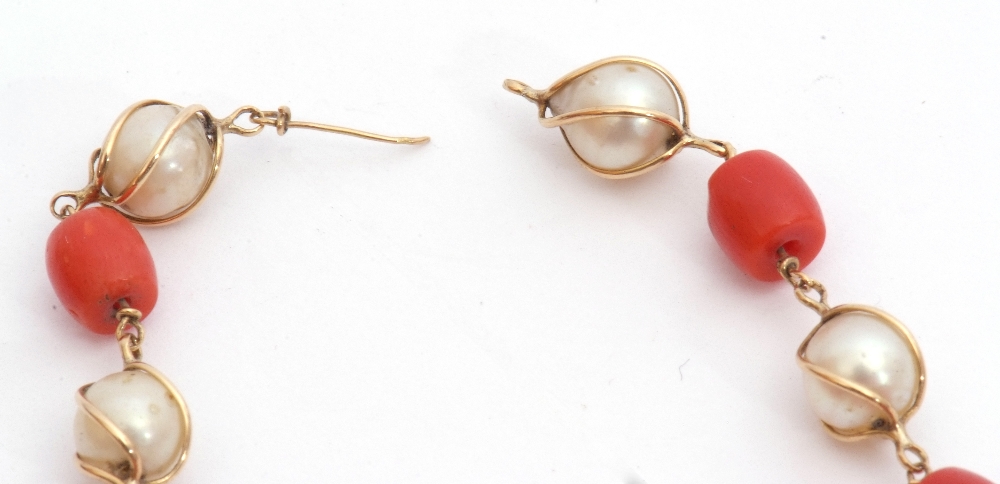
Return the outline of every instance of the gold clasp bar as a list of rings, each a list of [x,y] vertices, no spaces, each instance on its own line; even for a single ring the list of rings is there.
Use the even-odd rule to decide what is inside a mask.
[[[278,135],[284,135],[289,128],[307,129],[356,137],[376,141],[397,144],[422,144],[429,141],[431,137],[394,137],[343,127],[304,121],[291,121],[291,110],[286,106],[281,106],[277,111],[263,111],[253,106],[245,106],[238,109],[229,116],[216,122],[223,134],[230,133],[238,134],[242,136],[253,136],[257,134],[266,126],[275,127]],[[235,120],[247,114],[250,121],[254,126],[247,128],[237,125]]]

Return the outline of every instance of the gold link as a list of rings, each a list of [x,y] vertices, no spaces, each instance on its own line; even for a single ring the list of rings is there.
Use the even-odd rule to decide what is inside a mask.
[[[898,452],[898,456],[902,465],[906,468],[907,476],[910,484],[919,484],[931,471],[929,466],[927,454],[923,449],[911,443],[907,447],[901,448]],[[917,457],[917,462],[911,462],[907,456],[908,453]]]
[[[87,186],[80,190],[76,191],[66,191],[58,193],[51,199],[50,206],[51,213],[57,218],[61,220],[66,218],[83,208],[88,204],[96,202],[100,197],[100,188],[97,183],[96,167],[102,149],[98,148],[92,152],[89,164],[89,180]],[[73,200],[57,209],[59,201],[66,197]]]
[[[783,247],[779,251],[779,260],[777,266],[779,272],[782,276],[794,289],[796,297],[800,302],[821,315],[827,312],[830,308],[827,302],[827,292],[824,286],[819,282],[798,270],[800,266],[800,262],[798,258],[787,254]],[[810,296],[810,292],[814,292],[818,295],[818,299]]]
[[[255,121],[255,118],[260,118],[262,113],[259,109],[253,106],[244,106],[234,111],[230,116],[214,122],[223,133],[232,133],[247,137],[255,136],[263,130],[264,124]],[[236,124],[237,119],[245,115],[249,115],[249,118],[255,125],[251,127],[244,127]]]
[[[897,456],[901,464],[906,470],[908,479],[910,484],[914,484],[918,483],[931,472],[928,456],[922,448],[912,442],[901,424],[897,424],[896,428],[890,435],[893,440],[896,444]]]
[[[143,342],[145,334],[141,321],[142,316],[141,312],[129,306],[126,300],[123,299],[118,302],[119,309],[116,314],[116,318],[119,322],[115,333],[121,350],[124,362],[127,364],[142,360],[142,351],[141,346]]]
[[[262,111],[251,115],[250,120],[260,125],[274,126],[279,135],[284,135],[288,128],[291,116],[290,109],[286,106],[282,106],[276,111]]]

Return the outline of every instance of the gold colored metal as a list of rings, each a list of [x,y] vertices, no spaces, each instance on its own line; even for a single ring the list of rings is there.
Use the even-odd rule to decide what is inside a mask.
[[[180,470],[187,459],[191,436],[191,420],[188,408],[182,396],[175,386],[160,372],[148,364],[141,362],[141,352],[140,348],[143,337],[140,312],[126,306],[118,311],[119,324],[116,334],[125,360],[124,371],[144,372],[159,382],[170,396],[177,403],[182,418],[181,441],[181,451],[173,466],[164,475],[148,477],[144,475],[142,456],[138,453],[134,444],[124,432],[86,398],[86,393],[92,384],[85,385],[78,390],[76,400],[81,410],[103,428],[122,449],[129,460],[113,470],[106,469],[77,455],[77,462],[83,471],[110,484],[164,484],[173,478]],[[134,328],[138,333],[126,332],[127,327]]]
[[[121,349],[125,365],[142,359],[142,353],[141,346],[145,336],[144,328],[141,323],[142,313],[134,308],[129,307],[125,300],[120,300],[118,305],[122,308],[117,312],[116,317],[119,322],[115,333]],[[129,332],[130,327],[135,332]]]
[[[701,149],[727,160],[737,153],[729,142],[701,138],[691,134],[687,112],[687,102],[682,89],[673,76],[662,67],[651,61],[637,57],[621,56],[600,60],[576,70],[557,80],[546,90],[537,90],[520,81],[508,79],[504,83],[504,88],[533,102],[538,106],[538,116],[540,124],[544,127],[560,127],[580,121],[605,117],[637,117],[649,119],[669,127],[675,134],[671,145],[665,147],[665,152],[654,158],[623,169],[612,170],[598,167],[590,163],[575,150],[563,130],[564,138],[576,156],[586,167],[599,175],[609,178],[621,178],[639,175],[657,166],[673,156],[682,149],[689,146]],[[549,109],[549,99],[570,82],[603,65],[616,64],[636,64],[650,69],[661,75],[672,88],[679,110],[680,120],[659,111],[633,106],[605,106],[583,109],[553,116],[547,116]]]
[[[281,136],[290,128],[301,128],[348,135],[377,141],[401,144],[418,144],[427,142],[429,137],[392,137],[346,128],[315,123],[292,121],[290,109],[284,106],[275,111],[264,111],[252,106],[241,107],[225,118],[216,119],[201,105],[193,105],[185,108],[158,100],[148,100],[135,103],[118,117],[100,148],[91,154],[88,183],[82,190],[59,192],[50,202],[50,211],[60,220],[93,203],[98,203],[114,208],[134,223],[155,225],[169,223],[186,215],[203,200],[218,173],[223,153],[223,136],[230,133],[245,136],[257,135],[267,126],[273,126]],[[187,459],[191,433],[191,422],[188,408],[180,393],[161,373],[142,361],[142,344],[145,336],[141,312],[129,306],[124,299],[118,302],[116,337],[124,360],[124,371],[137,371],[147,373],[159,382],[178,405],[182,416],[181,453],[171,469],[162,476],[145,476],[142,457],[129,437],[85,397],[90,384],[80,387],[76,399],[82,411],[100,425],[125,453],[128,460],[115,469],[106,469],[77,455],[78,464],[86,473],[112,484],[162,484],[174,477]],[[165,150],[181,128],[193,119],[198,121],[213,152],[212,168],[195,200],[186,206],[162,217],[144,217],[129,210],[125,204],[145,183]],[[114,157],[113,149],[125,123],[138,109],[155,105],[175,106],[179,111],[160,136],[139,170],[128,185],[119,193],[110,193],[103,183],[108,164]],[[237,120],[247,115],[251,126],[241,126]],[[66,204],[59,205],[61,199],[68,199]]]
[[[778,269],[783,278],[793,286],[797,299],[803,304],[812,309],[822,316],[830,309],[827,303],[827,293],[825,288],[822,284],[803,273],[798,271],[800,263],[798,258],[786,254],[783,248],[778,252],[785,255],[778,261]],[[808,295],[814,290],[818,295],[820,299],[814,299]]]
[[[309,129],[352,136],[376,141],[399,144],[420,144],[429,141],[429,137],[391,137],[352,129],[309,122],[292,121],[289,108],[282,106],[276,111],[264,111],[252,106],[244,106],[222,119],[215,118],[202,106],[194,105],[184,108],[164,101],[146,100],[132,105],[122,113],[112,127],[101,148],[94,151],[91,157],[88,184],[81,190],[60,192],[53,197],[50,203],[50,210],[55,217],[62,219],[92,203],[99,203],[114,208],[134,223],[153,225],[166,224],[177,220],[189,213],[203,200],[218,173],[223,153],[223,135],[232,133],[242,136],[253,136],[260,133],[266,125],[275,127],[279,135],[283,135],[289,128]],[[163,152],[180,129],[191,119],[197,119],[204,128],[205,135],[213,152],[213,161],[210,173],[196,198],[190,204],[162,217],[145,217],[129,211],[125,206],[130,197],[145,183]],[[141,108],[155,105],[168,105],[177,107],[179,112],[163,132],[139,171],[120,194],[110,194],[104,184],[104,176],[109,162],[113,156],[113,147],[126,120]],[[246,114],[252,125],[248,127],[237,125],[237,120]],[[68,199],[68,203],[60,205],[61,199]]]
[[[277,111],[261,111],[250,115],[250,120],[262,126],[266,125],[275,127],[279,135],[284,135],[288,128],[299,128],[346,135],[376,141],[397,144],[421,144],[429,141],[430,137],[392,137],[348,128],[310,122],[294,121],[290,119],[291,114],[288,107],[283,106]]]
[[[883,416],[868,427],[855,429],[839,429],[823,422],[825,429],[835,438],[846,441],[854,441],[872,437],[888,438],[895,443],[897,457],[906,472],[910,484],[918,484],[931,470],[926,452],[911,440],[905,429],[905,424],[922,404],[926,387],[926,370],[923,356],[914,337],[902,323],[890,314],[874,307],[849,304],[830,308],[827,302],[827,292],[822,284],[799,271],[799,260],[780,249],[779,254],[778,271],[794,288],[797,299],[820,315],[821,321],[808,335],[798,349],[797,362],[802,369],[824,382],[865,400],[880,410]],[[851,380],[835,374],[809,361],[805,356],[809,344],[821,328],[834,318],[847,313],[864,313],[879,319],[899,335],[907,344],[912,355],[917,363],[918,374],[916,390],[912,399],[902,411],[897,411],[889,401],[881,395]],[[808,296],[812,290],[819,294],[819,300]]]

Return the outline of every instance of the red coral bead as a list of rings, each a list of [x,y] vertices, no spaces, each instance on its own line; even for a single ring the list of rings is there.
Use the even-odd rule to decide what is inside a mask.
[[[100,334],[113,334],[117,326],[116,314],[118,301],[123,299],[146,316],[155,306],[158,294],[154,263],[147,247],[138,231],[126,218],[111,208],[97,207],[79,211],[63,220],[52,232],[47,242],[46,257],[48,275],[55,291],[62,303],[75,319],[89,329]]]
[[[924,478],[920,484],[993,484],[992,482],[978,475],[960,468],[951,467],[949,468],[943,468],[933,472]]]
[[[804,267],[814,259],[822,247],[826,232],[821,210],[811,190],[791,166],[774,154],[763,150],[755,150],[739,154],[723,163],[710,177],[708,218],[711,231],[725,253],[742,271],[759,280],[770,281],[782,279],[776,268],[778,249],[784,247],[789,254],[800,258],[800,267]]]

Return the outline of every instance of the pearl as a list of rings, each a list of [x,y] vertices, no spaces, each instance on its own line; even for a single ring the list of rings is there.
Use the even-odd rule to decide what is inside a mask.
[[[906,339],[876,315],[866,312],[854,311],[835,316],[821,327],[809,342],[804,356],[808,361],[839,376],[847,379],[881,396],[898,412],[903,412],[912,404],[918,391],[920,371],[917,357]],[[872,403],[818,378],[806,371],[805,385],[809,401],[819,418],[834,428],[846,431],[870,428],[877,419],[884,418],[883,412]]]
[[[123,206],[133,214],[149,218],[165,218],[178,212],[193,203],[204,189],[213,166],[213,152],[201,121],[196,117],[184,123],[166,147],[143,185],[135,191]],[[112,196],[117,196],[125,190],[140,170],[162,134],[181,109],[175,105],[151,105],[140,108],[131,114],[123,124],[111,152],[111,156],[106,167],[104,185]]]
[[[627,63],[613,63],[596,68],[566,84],[549,99],[549,107],[554,115],[558,115],[577,110],[605,106],[629,106],[655,110],[679,119],[680,112],[674,88],[660,73],[642,65]],[[590,165],[609,170],[621,170],[652,160],[665,152],[677,135],[671,127],[652,120],[632,117],[605,117],[576,122],[562,127],[568,141],[579,156]]]
[[[182,451],[183,419],[179,404],[161,383],[149,374],[139,371],[126,371],[110,375],[92,384],[86,392],[85,397],[130,438],[142,460],[144,477],[154,479],[168,473],[177,461]],[[85,461],[117,475],[129,467],[125,452],[100,424],[81,409],[76,416],[74,426],[77,454]]]

